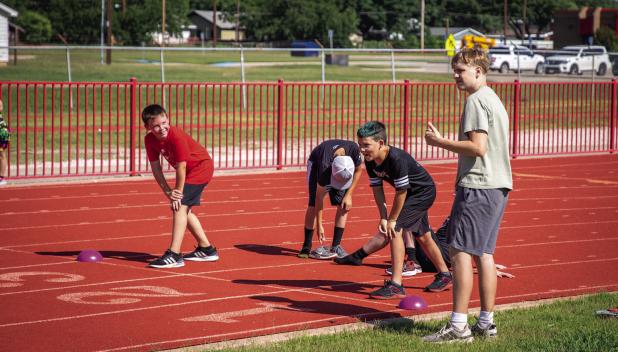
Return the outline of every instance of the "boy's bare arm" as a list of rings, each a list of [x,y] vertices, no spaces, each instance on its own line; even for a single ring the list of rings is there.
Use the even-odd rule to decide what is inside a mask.
[[[378,227],[379,232],[385,235],[387,234],[387,218],[388,216],[386,202],[383,187],[379,186],[380,187],[372,187],[375,202],[379,212],[380,219]]]
[[[150,162],[153,175],[157,183],[168,198],[172,197],[170,196],[172,191],[168,184],[162,171],[162,168],[160,163],[157,159],[157,161],[152,161]]]
[[[352,195],[360,179],[362,172],[362,168],[359,166],[355,168],[355,170],[353,176],[352,184],[351,185],[343,199],[342,204],[342,208],[346,210],[350,210],[352,207]]]
[[[475,131],[471,131],[467,133],[469,140],[455,141],[443,137],[434,125],[430,122],[428,122],[425,137],[427,143],[432,146],[436,146],[450,151],[456,153],[476,157],[481,157],[485,155],[487,150],[487,140],[488,136],[486,132],[481,130]]]
[[[406,199],[407,191],[406,189],[402,190],[397,190],[393,200],[393,204],[387,221],[387,234],[390,239],[395,235],[395,226]]]

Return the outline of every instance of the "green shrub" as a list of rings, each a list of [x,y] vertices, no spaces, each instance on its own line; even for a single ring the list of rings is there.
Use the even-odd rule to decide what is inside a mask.
[[[32,11],[24,11],[18,18],[17,22],[22,28],[23,26],[25,32],[22,40],[27,43],[36,44],[47,43],[50,39],[52,35],[52,28],[51,21],[45,16],[39,13]]]
[[[601,45],[605,46],[608,52],[612,52],[618,50],[618,40],[614,31],[610,28],[606,26],[601,26],[595,33],[595,42]]]

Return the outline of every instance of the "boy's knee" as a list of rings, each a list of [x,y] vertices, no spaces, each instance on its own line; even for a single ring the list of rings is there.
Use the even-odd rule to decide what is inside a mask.
[[[429,232],[419,236],[415,236],[416,240],[423,245],[428,243],[433,240]]]

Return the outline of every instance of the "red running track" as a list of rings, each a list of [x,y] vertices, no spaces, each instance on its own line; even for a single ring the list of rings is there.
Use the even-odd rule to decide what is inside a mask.
[[[276,173],[269,174],[216,177],[204,194],[204,204],[196,210],[214,244],[219,248],[221,260],[214,263],[188,262],[184,268],[160,270],[146,268],[147,261],[161,254],[169,243],[171,220],[167,204],[153,180],[62,185],[15,186],[1,189],[0,294],[3,308],[0,314],[0,345],[15,351],[144,351],[210,343],[412,314],[396,308],[397,301],[368,300],[368,293],[382,285],[389,256],[387,248],[366,260],[362,267],[339,266],[331,262],[295,258],[301,243],[306,196],[304,172]],[[618,290],[618,230],[618,157],[614,155],[518,160],[513,161],[515,191],[511,195],[498,243],[496,261],[507,266],[514,279],[499,279],[498,304]],[[366,175],[357,191],[343,246],[349,251],[355,250],[373,234],[378,222]],[[455,164],[435,164],[426,166],[438,184],[438,198],[430,214],[432,226],[438,227],[450,209]],[[404,280],[407,293],[424,296],[430,307],[421,313],[450,311],[451,292],[427,293],[421,291],[433,278],[429,272]],[[100,263],[78,263],[74,258],[83,249],[98,249],[106,258]],[[184,251],[193,249],[191,235],[186,235]],[[332,221],[335,212],[329,207],[324,218]],[[478,307],[478,296],[474,293],[472,306]]]

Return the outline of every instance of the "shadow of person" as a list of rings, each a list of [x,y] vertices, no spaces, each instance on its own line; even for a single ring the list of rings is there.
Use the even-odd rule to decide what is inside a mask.
[[[277,246],[270,245],[252,244],[238,244],[234,246],[239,249],[256,253],[260,254],[269,255],[292,256],[296,256],[299,251]]]
[[[366,294],[382,286],[355,282],[332,280],[306,279],[295,280],[289,279],[256,280],[248,279],[236,279],[231,281],[234,283],[250,285],[276,285],[286,287],[308,288],[321,289],[325,291],[338,292],[349,292],[362,294]]]
[[[324,314],[336,316],[345,316],[352,317],[364,322],[372,322],[377,319],[398,318],[402,316],[397,312],[391,312],[379,310],[373,308],[345,303],[341,303],[325,300],[296,300],[280,296],[261,295],[249,297],[252,299],[267,302],[269,307],[276,311],[302,312]]]
[[[99,251],[103,258],[110,258],[124,260],[128,261],[141,262],[146,263],[158,257],[147,253],[138,252],[120,251]],[[77,258],[80,252],[80,251],[38,251],[34,254],[50,256],[73,257]]]

